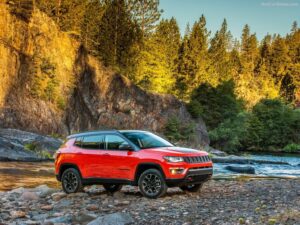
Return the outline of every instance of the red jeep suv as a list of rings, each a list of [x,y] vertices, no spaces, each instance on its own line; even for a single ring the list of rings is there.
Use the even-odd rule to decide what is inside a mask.
[[[108,130],[106,131],[95,131],[76,134],[69,136],[67,140],[56,153],[55,160],[55,171],[57,179],[62,182],[62,188],[67,193],[73,193],[82,190],[84,185],[97,184],[102,184],[107,191],[112,192],[120,190],[123,185],[133,185],[138,186],[142,194],[149,198],[156,198],[161,196],[166,193],[168,187],[178,186],[185,191],[195,192],[199,190],[204,182],[208,180],[212,175],[213,171],[213,165],[211,160],[206,152],[182,147],[177,147],[160,137],[150,132],[134,130]]]

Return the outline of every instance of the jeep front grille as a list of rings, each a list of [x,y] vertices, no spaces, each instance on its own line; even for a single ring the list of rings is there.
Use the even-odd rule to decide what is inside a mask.
[[[184,161],[188,163],[201,163],[210,162],[211,160],[209,156],[193,156],[189,157],[184,157]]]

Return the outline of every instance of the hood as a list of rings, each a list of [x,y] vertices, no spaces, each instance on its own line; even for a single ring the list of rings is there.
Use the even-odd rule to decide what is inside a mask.
[[[204,155],[208,154],[204,151],[197,150],[195,149],[180,147],[173,146],[171,147],[165,147],[154,149],[151,150],[159,151],[163,151],[167,153],[172,153],[179,154],[177,153],[188,154],[206,154]]]

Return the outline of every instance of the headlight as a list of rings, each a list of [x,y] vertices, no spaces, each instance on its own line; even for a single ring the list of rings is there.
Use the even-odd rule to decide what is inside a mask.
[[[184,161],[183,157],[170,156],[166,156],[163,158],[169,162],[175,163],[178,162],[183,162]]]

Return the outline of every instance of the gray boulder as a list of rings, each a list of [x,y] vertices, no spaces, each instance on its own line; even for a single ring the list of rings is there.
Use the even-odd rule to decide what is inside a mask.
[[[248,174],[255,174],[255,168],[251,166],[238,166],[228,165],[230,166],[226,166],[225,169],[235,172],[239,173]]]
[[[112,213],[114,214],[109,214],[104,216],[98,217],[98,218],[94,220],[87,224],[90,225],[124,225],[133,224],[134,222],[133,218],[127,213]]]
[[[225,156],[228,155],[224,152],[220,150],[212,148],[211,146],[208,151],[212,154],[218,156]]]

